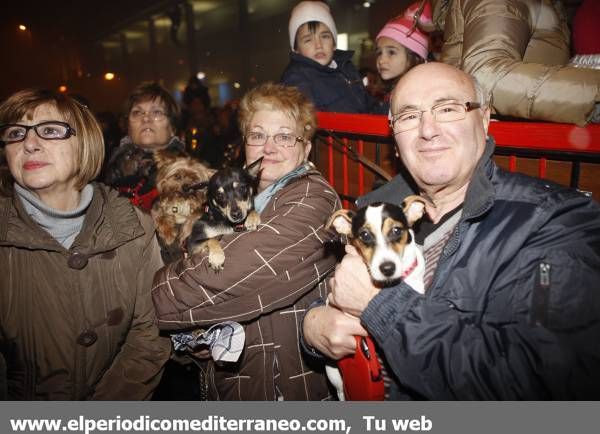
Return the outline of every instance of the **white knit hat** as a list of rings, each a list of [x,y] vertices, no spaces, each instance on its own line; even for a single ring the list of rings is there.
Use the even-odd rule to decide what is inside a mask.
[[[332,33],[334,40],[337,46],[337,31],[335,23],[331,14],[329,6],[325,3],[320,1],[302,1],[292,9],[289,24],[289,36],[291,49],[293,50],[297,31],[299,27],[308,22],[317,21],[326,25]]]

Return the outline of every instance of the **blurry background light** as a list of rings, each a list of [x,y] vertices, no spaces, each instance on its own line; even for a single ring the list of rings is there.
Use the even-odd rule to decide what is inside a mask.
[[[337,41],[336,48],[340,49],[341,50],[348,50],[348,34],[346,33],[339,33],[337,37]]]
[[[28,28],[26,26],[21,24],[21,25],[18,26],[19,30],[24,31]]]
[[[239,82],[234,82],[233,85],[234,88],[239,89],[241,86]]]
[[[107,80],[109,81],[114,79],[115,78],[115,74],[111,72],[107,72],[104,76],[105,80]]]
[[[205,78],[206,78],[206,74],[203,72],[201,71],[196,74],[197,79],[202,80]]]
[[[62,93],[66,93],[68,89],[66,85],[61,85],[60,87],[59,85],[58,91]]]

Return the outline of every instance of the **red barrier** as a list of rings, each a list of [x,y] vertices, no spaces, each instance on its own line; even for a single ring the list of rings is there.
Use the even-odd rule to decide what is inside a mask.
[[[496,141],[497,146],[533,149],[544,151],[555,151],[600,154],[600,125],[589,125],[584,128],[569,124],[563,124],[535,122],[519,122],[491,121],[489,131]],[[342,134],[356,134],[365,136],[384,137],[390,137],[391,133],[386,115],[357,115],[353,114],[318,112],[318,118],[319,130],[329,130]]]
[[[594,165],[594,172],[585,174],[586,189],[600,194],[600,185],[594,179],[600,180],[600,125],[590,125],[584,128],[573,125],[542,122],[512,122],[491,120],[489,131],[497,143],[496,153],[506,159],[505,166],[510,171],[522,171],[543,178],[552,178],[558,170],[563,178],[571,170],[570,179],[553,179],[578,188],[580,173],[583,165],[590,163]],[[336,188],[344,199],[363,194],[371,189],[367,185],[365,165],[356,163],[350,165],[348,160],[352,153],[345,150],[340,151],[341,146],[349,144],[357,155],[365,156],[367,150],[372,154],[375,150],[375,160],[381,160],[378,143],[394,143],[386,116],[319,112],[318,116],[319,132],[327,137],[327,162],[316,162],[323,171],[329,171],[326,175],[332,186],[337,179],[338,184]],[[570,168],[556,167],[556,161],[570,163]],[[537,162],[537,171],[532,173],[530,169],[532,159]],[[517,165],[518,158],[523,159],[524,169]],[[390,162],[394,158],[387,158],[388,167]],[[337,165],[339,173],[333,173]]]

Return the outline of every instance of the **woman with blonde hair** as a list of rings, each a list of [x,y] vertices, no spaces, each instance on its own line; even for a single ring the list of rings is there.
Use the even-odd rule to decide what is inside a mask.
[[[314,301],[325,295],[325,278],[335,265],[335,256],[326,252],[326,243],[334,237],[325,227],[328,216],[340,206],[338,195],[308,160],[316,125],[315,111],[311,102],[296,88],[268,83],[257,87],[246,94],[240,105],[239,122],[244,138],[247,165],[262,157],[261,172],[255,206],[263,221],[256,231],[236,233],[222,237],[220,243],[225,253],[224,269],[217,273],[208,266],[206,255],[202,254],[168,265],[156,274],[153,297],[161,329],[173,331],[207,327],[227,320],[241,323],[245,332],[245,341],[240,358],[236,362],[220,363],[210,360],[202,365],[209,400],[321,400],[331,398],[322,364],[301,351],[299,340],[300,321],[306,308]]]

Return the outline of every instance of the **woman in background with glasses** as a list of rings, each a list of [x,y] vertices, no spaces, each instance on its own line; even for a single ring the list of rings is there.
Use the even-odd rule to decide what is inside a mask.
[[[217,273],[209,267],[205,255],[198,255],[166,266],[156,275],[153,297],[161,329],[175,331],[203,328],[228,320],[241,323],[245,331],[245,341],[242,354],[236,362],[215,363],[212,359],[202,365],[208,399],[218,400],[323,400],[331,397],[321,363],[313,359],[301,350],[299,342],[300,323],[304,310],[313,302],[326,294],[325,278],[335,265],[335,255],[326,253],[326,244],[335,236],[324,228],[328,218],[340,205],[338,195],[308,160],[316,124],[314,106],[296,88],[268,83],[251,90],[241,101],[239,119],[245,142],[246,164],[263,157],[255,206],[263,220],[257,231],[237,233],[222,237],[221,244],[225,253],[224,269]]]
[[[132,202],[146,210],[150,209],[153,201],[158,195],[155,190],[156,178],[156,167],[153,157],[154,151],[166,149],[178,153],[183,153],[186,145],[176,136],[179,108],[170,93],[156,82],[143,82],[135,88],[128,98],[125,107],[125,113],[128,124],[128,135],[123,138],[120,144],[111,157],[105,170],[104,180],[107,184],[117,188],[126,196],[130,197]]]
[[[162,264],[151,218],[135,210],[128,201],[103,185],[90,182],[99,174],[104,153],[101,129],[88,109],[65,95],[39,90],[24,90],[13,95],[0,106],[0,140],[15,185],[8,194],[0,198],[0,357],[6,366],[6,391],[0,391],[0,395],[12,400],[83,400],[90,399],[135,400],[148,399],[160,378],[162,367],[170,353],[169,342],[159,336],[149,292],[153,274]]]

